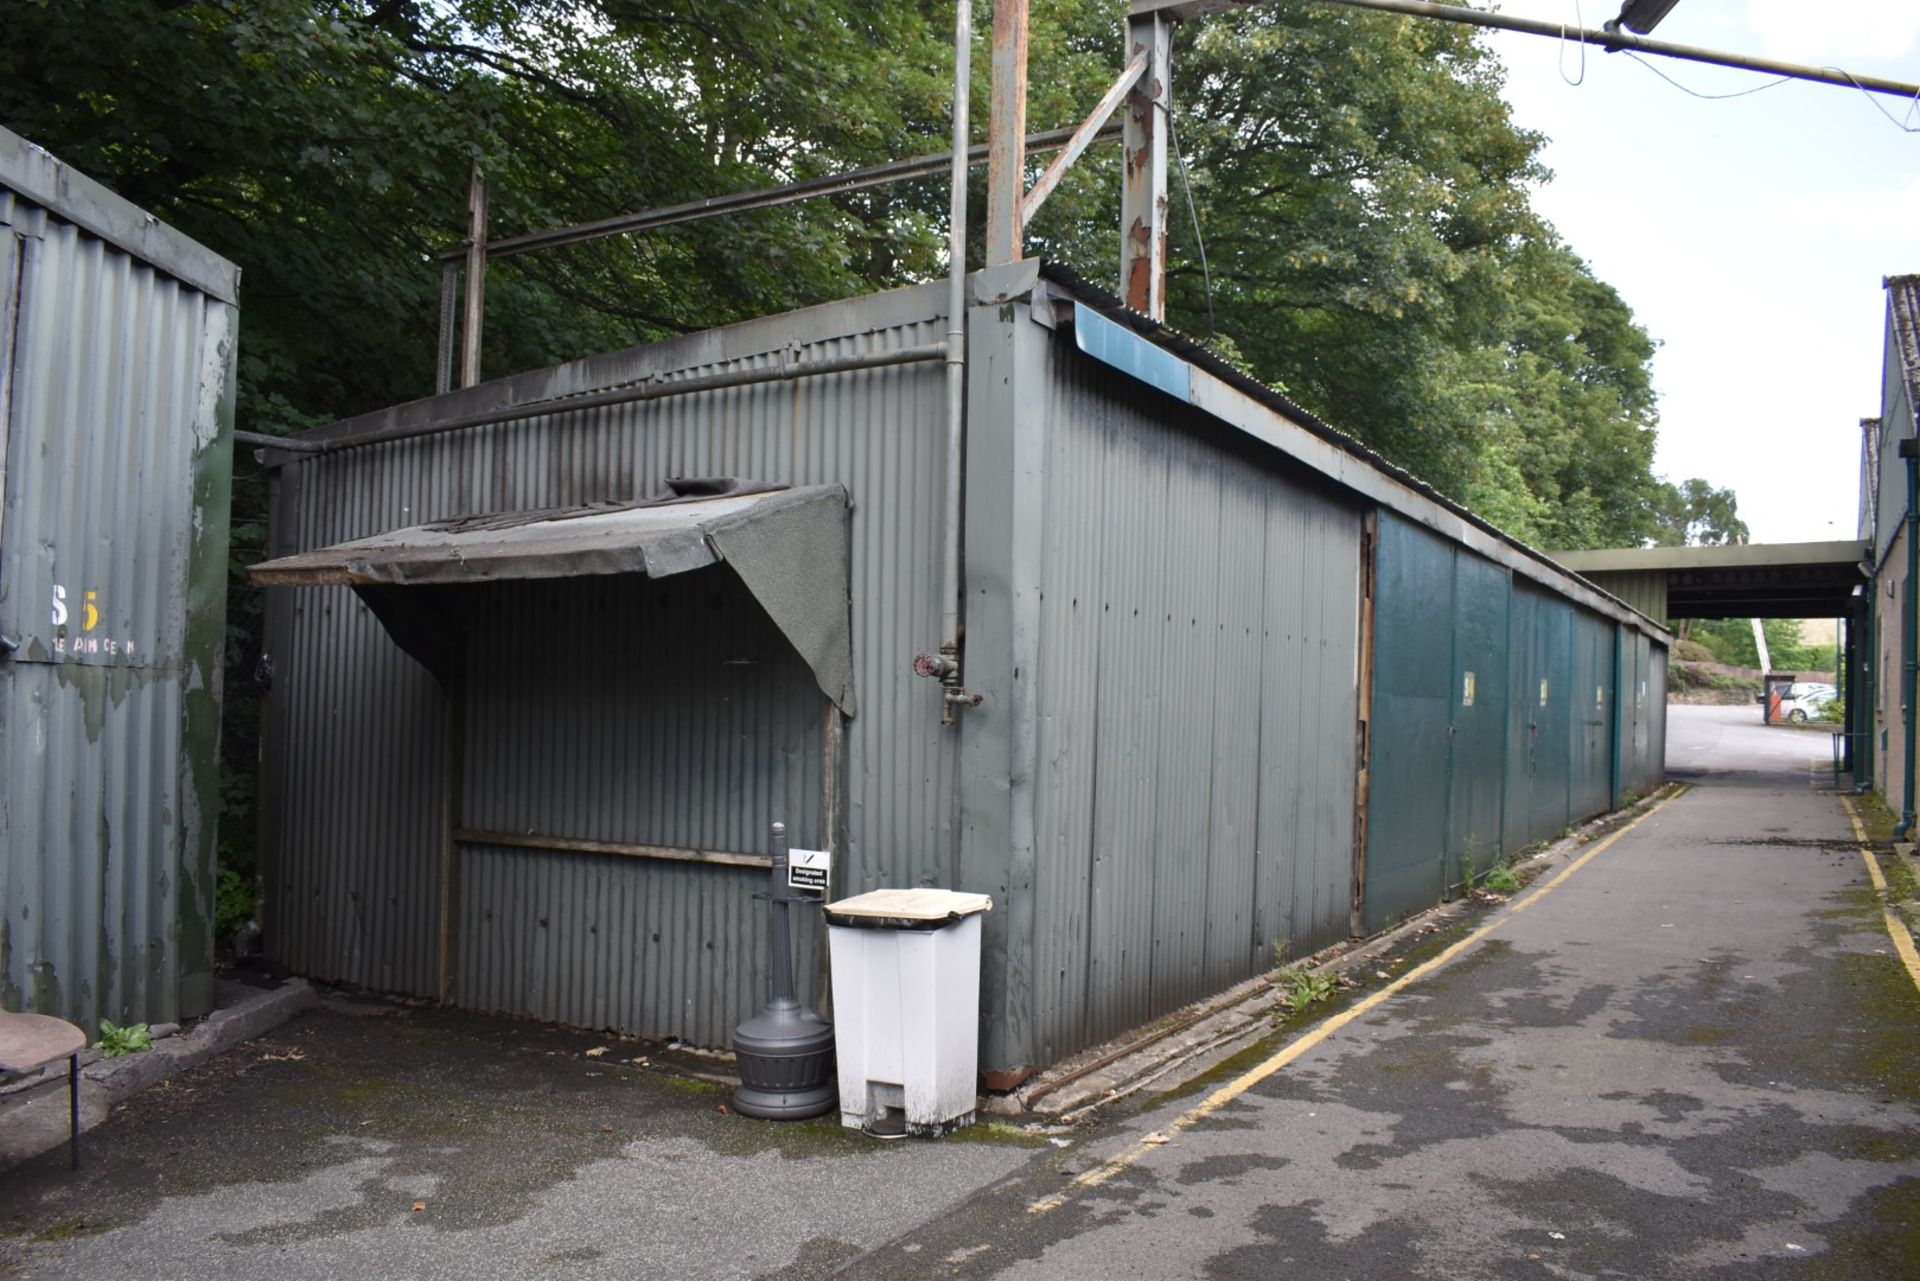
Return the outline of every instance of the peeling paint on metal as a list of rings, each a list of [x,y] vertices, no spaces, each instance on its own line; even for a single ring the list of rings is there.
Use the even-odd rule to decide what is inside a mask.
[[[17,172],[0,164],[0,234],[16,244],[20,262],[17,326],[0,326],[0,363],[9,369],[4,508],[0,537],[0,632],[25,642],[0,670],[0,1003],[65,1016],[92,1031],[100,1020],[161,1022],[204,1011],[211,996],[211,907],[218,777],[218,670],[222,644],[236,309],[167,273],[170,265],[219,278],[229,295],[238,273],[218,258],[7,133],[0,159],[24,157],[36,173],[67,176],[37,196]],[[155,246],[161,267],[118,247],[124,242]]]

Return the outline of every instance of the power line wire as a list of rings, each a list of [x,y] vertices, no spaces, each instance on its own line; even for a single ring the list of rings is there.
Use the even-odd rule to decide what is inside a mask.
[[[1578,87],[1584,83],[1586,68],[1586,46],[1583,42],[1579,44],[1579,72],[1577,80],[1566,75],[1564,57],[1567,42],[1566,37],[1567,27],[1562,23],[1557,61],[1557,66],[1563,81],[1571,87]],[[1574,0],[1576,18],[1575,31],[1584,28],[1584,20],[1580,0]]]
[[[1672,77],[1655,65],[1631,50],[1622,50],[1628,58],[1650,71],[1673,87],[1695,98],[1706,100],[1723,100],[1743,97],[1763,91],[1791,81],[1793,77],[1783,76],[1748,89],[1727,93],[1708,93],[1695,90]]]
[[[1211,288],[1210,271],[1206,255],[1189,173],[1178,138],[1173,109],[1170,87],[1163,107],[1167,120],[1169,136],[1180,171],[1203,273],[1203,282],[1207,307],[1210,337],[1218,337]]]

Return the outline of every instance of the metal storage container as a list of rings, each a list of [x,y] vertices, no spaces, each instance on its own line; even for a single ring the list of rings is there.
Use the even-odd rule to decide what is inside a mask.
[[[100,1020],[161,1022],[207,1012],[213,996],[215,854],[238,284],[237,268],[15,135],[0,128],[0,621],[0,1007],[58,1015],[93,1031]]]

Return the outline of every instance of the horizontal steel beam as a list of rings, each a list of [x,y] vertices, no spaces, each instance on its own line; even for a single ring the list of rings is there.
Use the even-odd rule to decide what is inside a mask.
[[[868,166],[834,175],[615,216],[597,221],[498,238],[486,246],[490,260],[566,245],[834,195],[912,179],[944,175],[953,157],[950,151]],[[1061,149],[1073,139],[1076,129],[1068,127],[1028,135],[1024,147],[1029,154]],[[439,251],[440,261],[458,261],[467,253],[465,242]],[[967,153],[970,164],[985,163],[990,148],[984,143],[970,147]],[[1117,125],[1100,131],[1092,141],[1117,141],[1121,132]]]
[[[259,446],[301,453],[313,453],[324,452],[327,447],[323,442],[306,441],[243,430],[234,430],[233,439],[236,444]]]
[[[461,828],[456,828],[452,835],[456,843],[575,853],[592,853],[634,858],[763,869],[773,866],[770,856],[742,852],[705,850]]]
[[[1624,50],[1763,73],[1911,99],[1920,97],[1920,85],[1877,77],[1852,74],[1838,68],[1809,66],[1654,39],[1623,30],[1604,30],[1509,16],[1454,4],[1431,3],[1426,0],[1310,0],[1319,3],[1420,17],[1595,45],[1612,52]],[[1135,16],[1157,14],[1181,20],[1254,7],[1272,0],[1133,0],[1131,11]]]

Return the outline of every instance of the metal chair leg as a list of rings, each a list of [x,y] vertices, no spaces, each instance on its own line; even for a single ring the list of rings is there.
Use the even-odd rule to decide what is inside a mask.
[[[70,1128],[70,1160],[71,1168],[77,1170],[80,1164],[79,1145],[78,1141],[80,1117],[80,1110],[78,1098],[78,1054],[74,1053],[69,1060]]]

